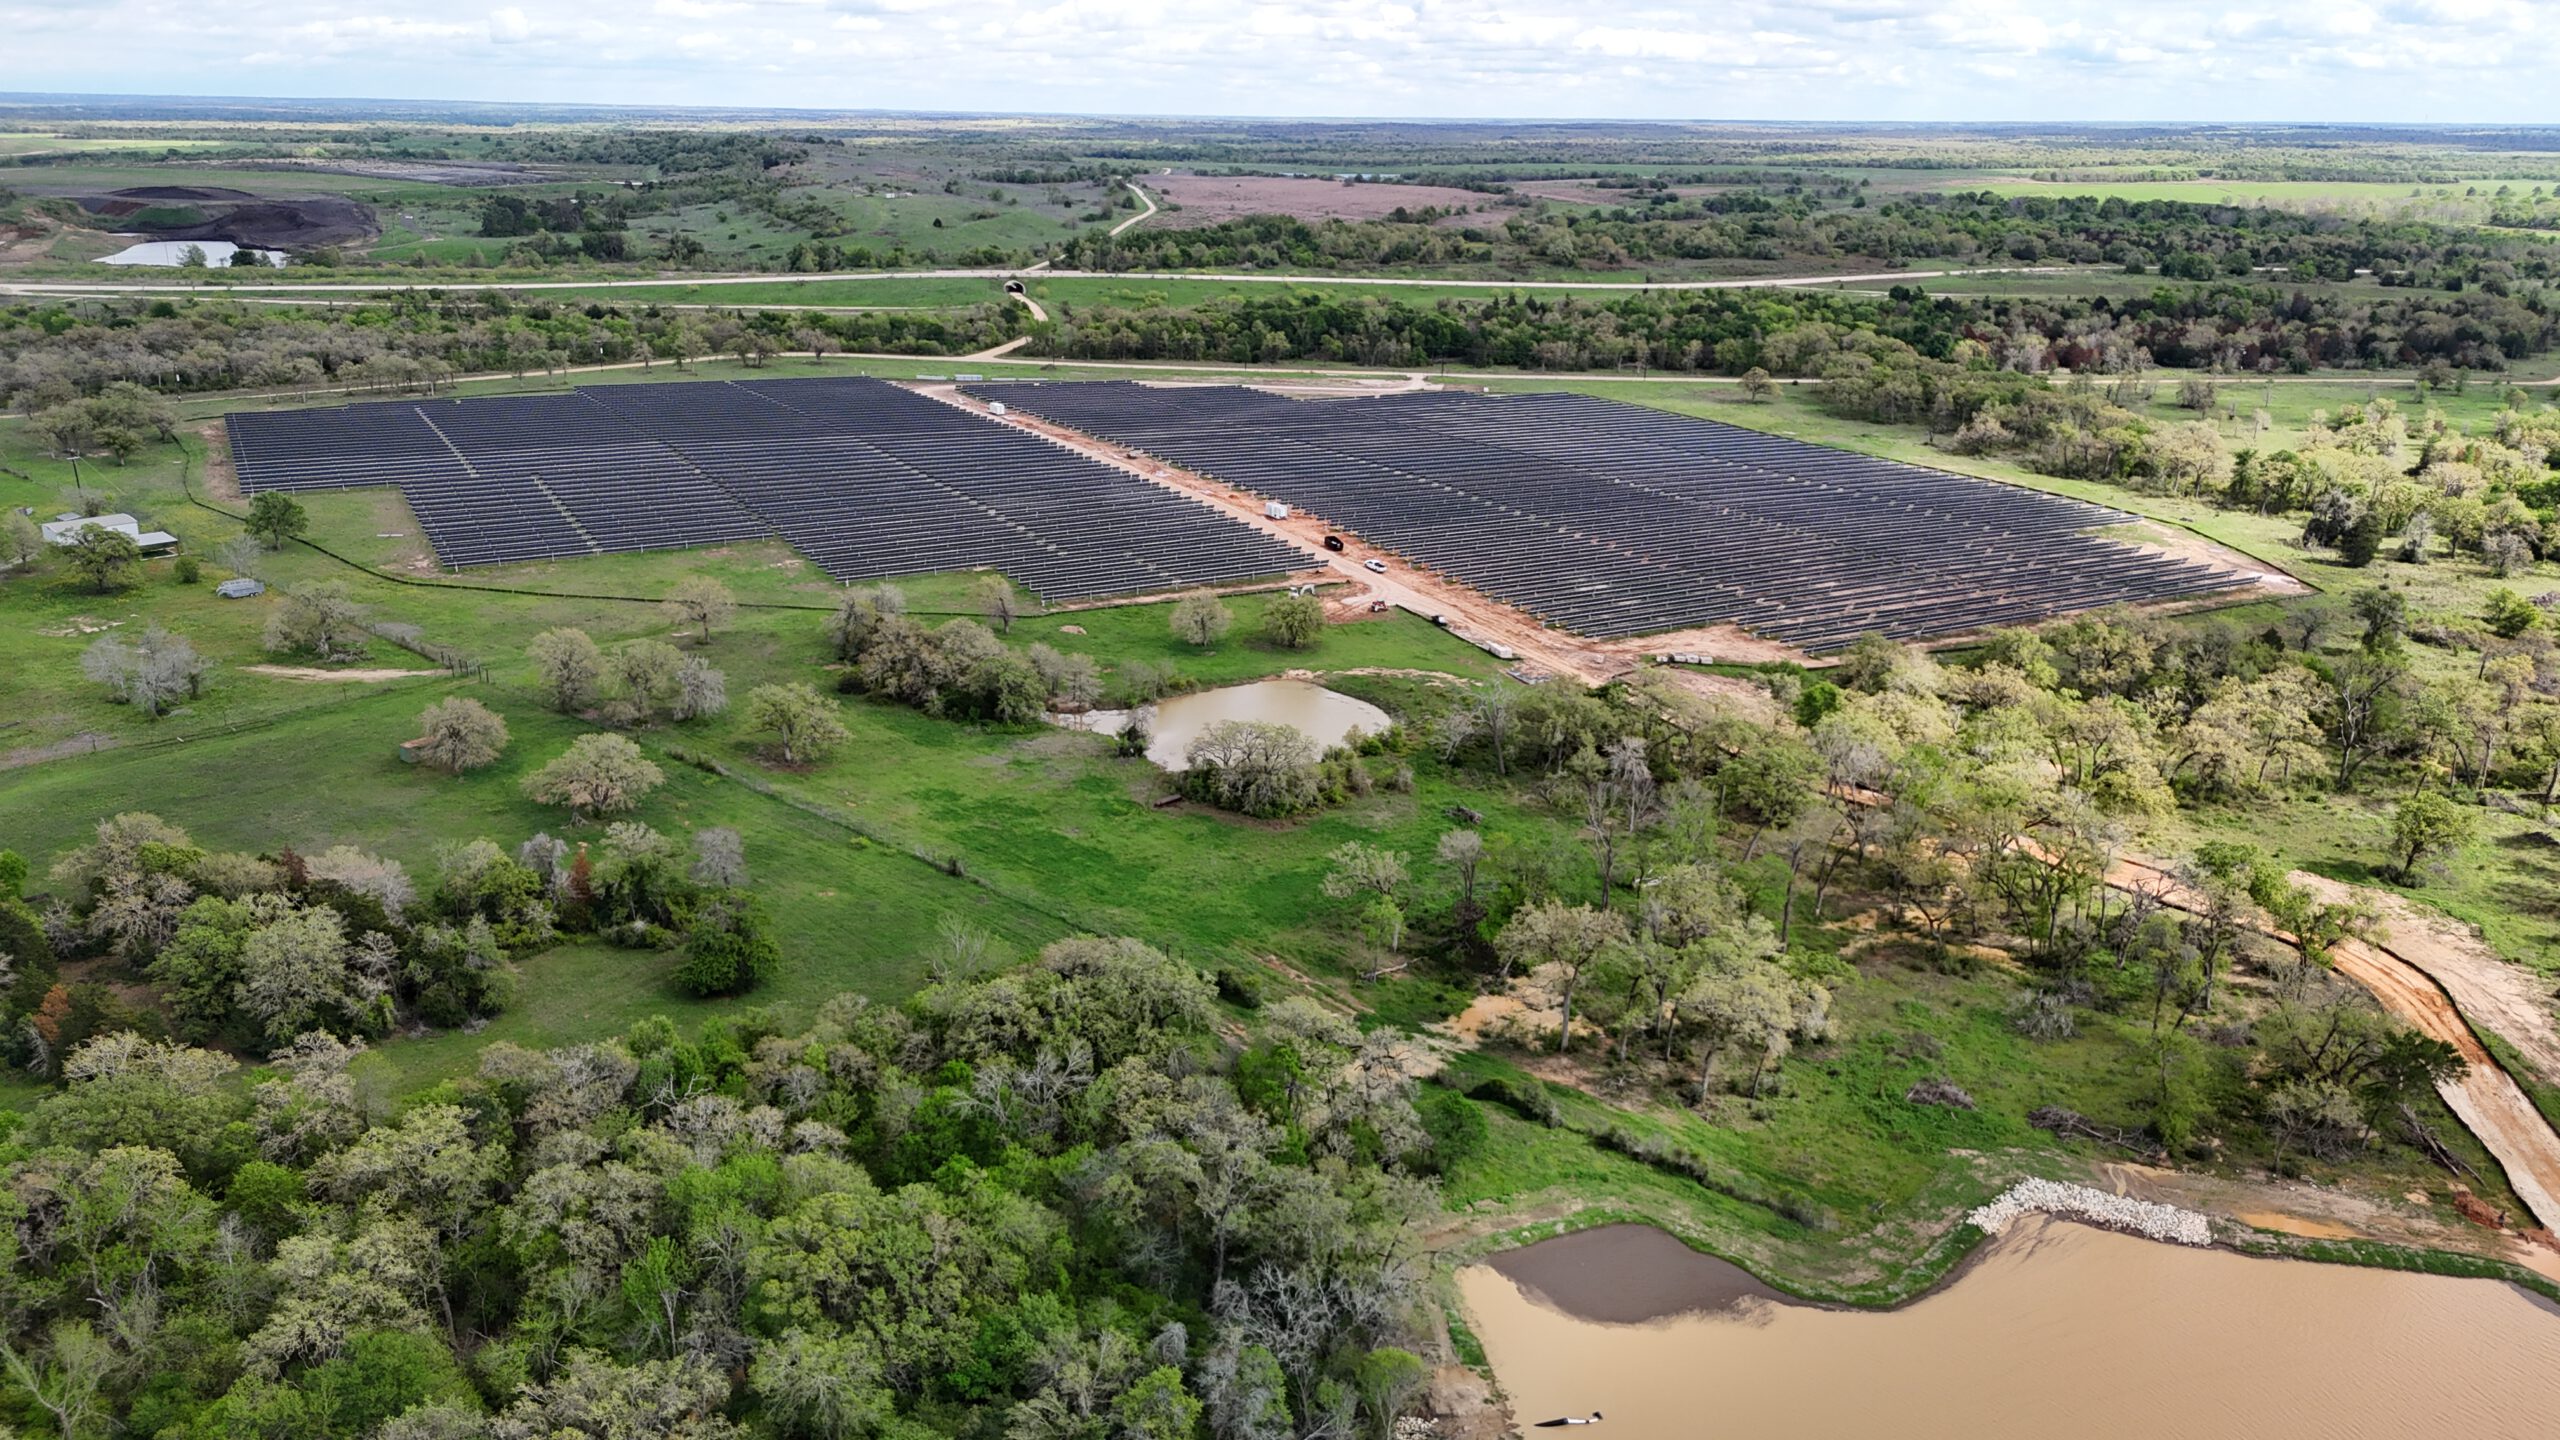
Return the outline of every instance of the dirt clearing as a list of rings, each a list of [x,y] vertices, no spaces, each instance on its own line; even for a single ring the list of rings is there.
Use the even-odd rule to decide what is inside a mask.
[[[1276,214],[1312,221],[1326,219],[1369,220],[1384,218],[1397,209],[1470,209],[1498,204],[1498,197],[1454,188],[1419,185],[1344,182],[1316,177],[1212,176],[1173,174],[1147,177],[1145,184],[1177,208],[1152,222],[1157,228],[1209,226],[1245,216]]]
[[[333,670],[316,668],[258,664],[240,667],[246,673],[306,682],[376,683],[416,677],[443,675],[448,672],[430,669],[361,668]]]

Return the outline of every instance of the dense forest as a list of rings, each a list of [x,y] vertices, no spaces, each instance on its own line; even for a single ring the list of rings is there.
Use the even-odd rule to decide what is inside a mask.
[[[395,1440],[865,1435],[1258,1440],[1383,1433],[1427,1375],[1413,1354],[1424,1273],[1410,1222],[1433,1208],[1431,1173],[1483,1126],[1454,1093],[1420,1095],[1380,1044],[1312,1006],[1274,1006],[1263,1040],[1238,1055],[1220,1048],[1208,980],[1135,941],[1064,941],[996,977],[968,968],[998,957],[962,942],[940,981],[901,1007],[844,996],[799,1029],[751,1014],[687,1038],[655,1018],[618,1040],[547,1052],[493,1045],[473,1072],[370,1124],[348,1067],[360,1049],[317,1030],[290,1040],[243,1086],[229,1057],[118,1030],[69,1049],[59,1092],[0,1126],[0,1356],[15,1417],[69,1440],[110,1431],[172,1437],[390,1437]]]
[[[1355,222],[1256,216],[1202,228],[1138,227],[1114,237],[1091,231],[1066,245],[1061,263],[1073,268],[1130,271],[1233,269],[1352,272],[1458,266],[1527,266],[1608,271],[1716,260],[1816,262],[1835,258],[1884,267],[1924,259],[1976,264],[2105,264],[2194,280],[2278,270],[2289,278],[2342,280],[2372,272],[2387,284],[2456,289],[2477,285],[2499,294],[2552,277],[2558,256],[2542,236],[2391,220],[2349,220],[2288,210],[2081,197],[2005,198],[1990,194],[1926,195],[1868,207],[1862,194],[1849,208],[1822,208],[1805,198],[1744,191],[1685,198],[1664,190],[1642,205],[1590,210],[1553,206]]]
[[[1078,358],[1173,358],[1237,363],[1321,359],[1383,365],[1450,364],[1556,370],[1663,369],[1737,375],[1754,366],[1795,371],[1784,336],[1812,323],[1875,332],[1942,360],[1962,353],[1989,368],[2034,373],[2057,367],[2106,373],[2140,363],[2244,373],[2298,373],[2315,369],[2443,364],[2493,370],[2560,345],[2560,307],[2539,287],[2521,296],[2313,292],[2280,285],[2232,282],[2202,287],[2165,287],[2134,297],[2020,298],[1928,295],[1922,285],[1898,287],[1886,299],[1808,291],[1663,291],[1600,299],[1517,291],[1480,302],[1447,300],[1425,307],[1383,298],[1302,292],[1224,299],[1187,307],[1061,307],[1057,327],[1034,338],[1042,352]]]

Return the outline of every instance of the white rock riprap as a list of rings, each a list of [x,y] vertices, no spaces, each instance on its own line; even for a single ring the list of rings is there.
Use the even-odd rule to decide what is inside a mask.
[[[2116,1195],[2081,1185],[2027,1178],[1966,1217],[1986,1234],[1998,1236],[2014,1221],[2030,1214],[2044,1214],[2080,1221],[2154,1240],[2197,1246],[2212,1244],[2209,1219],[2204,1215],[2163,1204]]]

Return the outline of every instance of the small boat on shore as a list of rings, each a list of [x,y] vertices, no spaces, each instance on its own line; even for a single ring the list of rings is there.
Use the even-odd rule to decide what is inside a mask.
[[[1571,1417],[1563,1417],[1536,1422],[1534,1428],[1554,1428],[1597,1424],[1602,1422],[1602,1412],[1594,1411],[1587,1418]]]

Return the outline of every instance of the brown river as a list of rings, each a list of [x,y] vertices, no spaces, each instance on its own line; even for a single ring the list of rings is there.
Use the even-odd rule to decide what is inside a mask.
[[[1993,1242],[1947,1286],[1895,1312],[1848,1312],[1781,1300],[1742,1272],[1646,1227],[1613,1226],[1542,1242],[1459,1272],[1467,1312],[1524,1431],[1602,1440],[1820,1440],[1824,1437],[1963,1437],[1967,1440],[2184,1440],[2337,1440],[2341,1437],[2560,1437],[2560,1311],[2508,1284],[2240,1256],[2147,1241],[2058,1221],[2027,1219]],[[1601,1426],[1537,1432],[1535,1421],[1597,1412]]]

